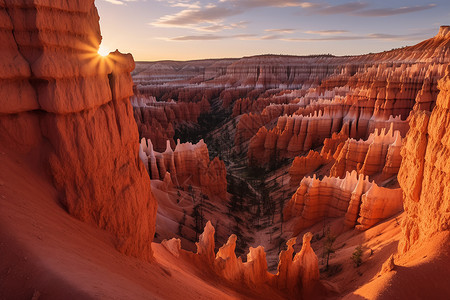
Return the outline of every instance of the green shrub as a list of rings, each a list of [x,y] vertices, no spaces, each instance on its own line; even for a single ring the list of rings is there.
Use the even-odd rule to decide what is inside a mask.
[[[355,248],[355,250],[352,255],[351,258],[355,264],[356,267],[359,267],[362,263],[362,253],[363,255],[362,245],[359,245],[359,246]]]

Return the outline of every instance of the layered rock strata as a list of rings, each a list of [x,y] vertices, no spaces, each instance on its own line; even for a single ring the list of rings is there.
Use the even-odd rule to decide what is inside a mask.
[[[337,132],[341,129],[342,115],[342,111],[331,111],[327,109],[322,114],[322,111],[316,112],[307,116],[299,115],[284,116],[279,118],[275,128],[268,130],[264,127],[261,127],[254,137],[250,141],[248,152],[249,163],[252,165],[261,164],[266,164],[274,159],[278,159],[294,157],[315,147],[319,146],[326,138],[331,136],[333,132]]]
[[[295,158],[289,170],[290,180],[290,186],[297,187],[302,179],[307,175],[315,171],[321,167],[325,165],[333,163],[337,157],[336,156],[341,150],[348,138],[348,126],[344,125],[339,133],[333,133],[331,137],[324,140],[323,146],[320,153],[312,150],[308,152],[307,156],[299,156]]]
[[[288,221],[294,218],[291,229],[294,235],[298,235],[301,231],[321,221],[325,218],[345,217],[344,222],[346,226],[364,230],[370,227],[376,223],[397,213],[402,210],[402,193],[401,189],[391,189],[379,187],[362,174],[358,175],[356,171],[351,171],[342,179],[334,177],[324,177],[321,181],[315,177],[306,177],[300,182],[300,186],[285,207],[283,211],[284,221]]]
[[[151,194],[148,175],[138,157],[138,135],[129,98],[133,93],[130,73],[134,67],[132,56],[113,52],[105,59],[96,54],[101,38],[97,11],[92,0],[71,2],[65,1],[36,1],[30,2],[2,0],[0,4],[0,48],[3,55],[0,70],[0,122],[2,142],[15,151],[37,155],[47,167],[60,194],[61,205],[73,216],[111,232],[115,238],[117,247],[121,252],[148,260],[152,256],[151,246],[155,227],[156,203]]]
[[[147,141],[143,138],[140,145],[140,156],[149,173],[151,179],[163,180],[170,185],[185,186],[192,185],[199,186],[205,194],[212,196],[218,196],[223,199],[226,199],[227,184],[226,177],[226,170],[224,162],[216,157],[210,161],[209,154],[206,144],[201,140],[196,144],[178,142],[173,151],[169,141],[167,141],[166,150],[162,153],[154,151],[152,143],[149,139]]]
[[[346,173],[355,170],[359,173],[372,177],[377,174],[381,174],[377,179],[381,181],[393,176],[397,174],[401,163],[401,157],[400,152],[402,145],[402,139],[399,131],[393,131],[393,125],[387,133],[384,128],[379,133],[377,128],[374,133],[370,135],[367,140],[360,140],[348,139],[340,150],[334,154],[336,160],[330,171],[331,176],[343,178]]]
[[[332,160],[332,156],[328,154],[329,155],[323,155],[320,153],[312,150],[305,156],[299,156],[295,158],[289,170],[290,180],[290,185],[296,187],[305,176],[310,173],[316,170],[320,167],[331,162]]]
[[[419,110],[414,111],[410,123],[410,128],[401,152],[403,159],[398,176],[399,183],[404,192],[404,205],[406,217],[402,225],[404,236],[399,246],[400,252],[405,252],[417,244],[419,245],[438,232],[449,232],[450,228],[450,192],[449,188],[450,158],[449,154],[450,144],[450,68],[447,68],[447,75],[440,80],[438,86],[440,91],[434,108],[431,113]],[[442,35],[450,35],[448,28]]]

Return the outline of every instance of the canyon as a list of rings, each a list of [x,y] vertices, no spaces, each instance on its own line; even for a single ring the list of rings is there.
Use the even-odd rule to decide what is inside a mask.
[[[307,56],[262,55],[233,59],[212,59],[192,61],[134,62],[132,55],[116,51],[103,58],[96,53],[101,41],[98,12],[93,1],[20,1],[0,0],[0,88],[0,298],[38,298],[227,299],[382,299],[423,298],[446,299],[449,295],[450,190],[448,186],[450,167],[450,26],[441,26],[437,35],[415,45],[373,54],[350,56],[315,55]]]

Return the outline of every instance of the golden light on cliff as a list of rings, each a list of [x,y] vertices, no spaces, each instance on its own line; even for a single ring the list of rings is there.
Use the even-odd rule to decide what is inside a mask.
[[[80,50],[78,54],[78,58],[82,63],[84,69],[97,70],[98,74],[107,74],[111,73],[114,62],[114,56],[109,55],[110,52],[108,48],[101,44],[99,45],[100,40],[94,35],[91,35],[87,43],[81,43],[76,47]]]
[[[97,52],[100,56],[104,57],[108,56],[110,52],[109,49],[108,49],[102,45],[101,44]]]

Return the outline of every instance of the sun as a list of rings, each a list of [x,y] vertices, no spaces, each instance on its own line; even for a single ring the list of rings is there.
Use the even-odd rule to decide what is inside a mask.
[[[110,51],[102,45],[101,44],[97,52],[99,55],[104,57],[108,56]]]

